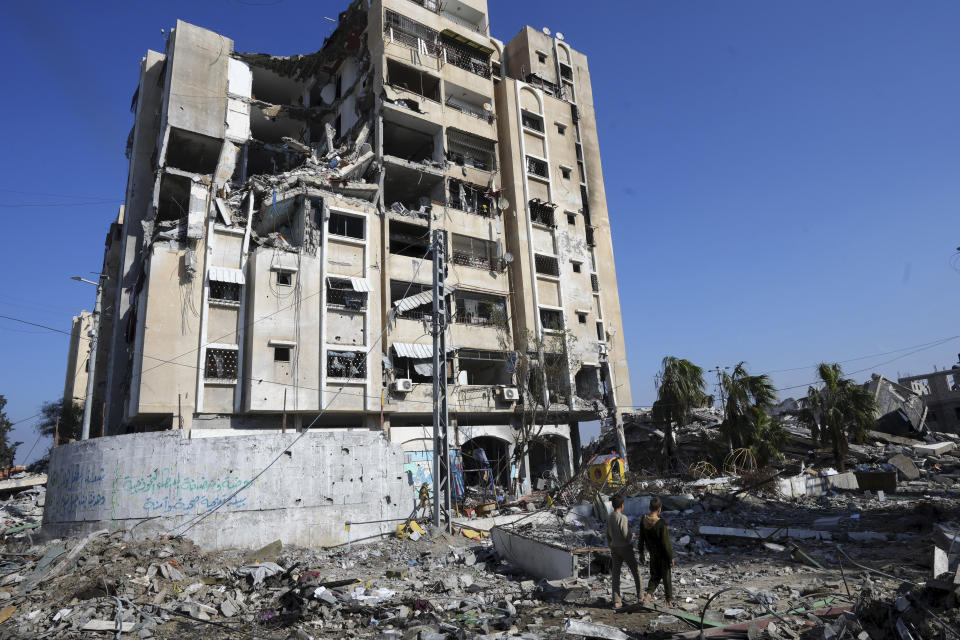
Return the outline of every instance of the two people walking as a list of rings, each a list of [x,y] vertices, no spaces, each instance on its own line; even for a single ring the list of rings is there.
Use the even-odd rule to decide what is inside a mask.
[[[637,548],[641,564],[644,560],[645,551],[650,555],[650,577],[644,598],[644,602],[650,602],[657,587],[663,582],[666,604],[670,607],[674,607],[671,569],[674,565],[674,557],[669,534],[665,521],[661,518],[662,504],[659,498],[653,497],[650,502],[649,514],[642,516],[640,535],[630,533],[628,518],[623,514],[624,498],[617,494],[611,501],[614,511],[608,516],[606,538],[610,549],[612,564],[612,579],[613,605],[616,610],[623,606],[620,583],[622,565],[626,563],[634,578],[638,599],[642,591],[638,562],[633,550],[633,542],[637,539]]]

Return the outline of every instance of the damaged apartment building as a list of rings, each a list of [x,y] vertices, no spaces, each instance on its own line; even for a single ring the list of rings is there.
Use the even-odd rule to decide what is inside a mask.
[[[552,474],[563,480],[577,464],[580,422],[616,418],[632,402],[587,59],[560,38],[526,27],[507,44],[490,37],[486,0],[357,0],[340,14],[337,27],[316,53],[286,57],[236,51],[232,39],[179,20],[168,36],[165,53],[150,51],[142,58],[127,152],[130,161],[125,204],[107,239],[103,306],[111,310],[100,332],[94,417],[93,436],[183,428],[192,438],[302,430],[379,430],[404,449],[410,482],[426,481],[432,457],[432,231],[442,229],[448,266],[441,286],[451,311],[447,330],[450,440],[468,477],[483,457],[501,486],[518,476],[524,489]],[[511,465],[522,423],[539,403],[532,443]],[[559,375],[537,376],[550,367]]]

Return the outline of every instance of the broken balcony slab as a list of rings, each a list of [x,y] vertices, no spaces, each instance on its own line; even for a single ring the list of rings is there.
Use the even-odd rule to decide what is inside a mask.
[[[852,472],[846,472],[829,475],[816,475],[802,474],[788,478],[783,478],[778,481],[779,492],[785,497],[796,498],[810,496],[820,496],[832,489],[840,489],[857,490],[859,486],[856,475]]]

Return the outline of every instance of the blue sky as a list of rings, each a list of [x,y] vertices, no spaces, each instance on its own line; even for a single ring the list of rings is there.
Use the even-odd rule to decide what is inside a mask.
[[[960,191],[959,3],[951,2],[849,1],[650,1],[596,4],[558,0],[490,1],[492,34],[506,42],[525,24],[564,32],[568,43],[589,56],[635,404],[649,405],[654,398],[653,377],[664,354],[688,358],[707,368],[746,360],[754,372],[771,372],[784,397],[802,393],[819,360],[839,360],[861,380],[875,370],[889,377],[951,365],[960,351],[960,338],[917,351],[905,348],[959,335],[955,297],[960,278],[951,261],[960,240],[956,222]],[[132,121],[129,104],[137,82],[138,62],[148,48],[163,50],[162,34],[178,17],[232,37],[238,50],[289,54],[316,51],[344,3],[315,0],[10,4],[0,25],[5,91],[1,102],[0,209],[6,232],[1,258],[0,313],[69,331],[71,315],[93,306],[94,288],[68,279],[99,270],[105,233],[123,196],[126,174],[124,146]],[[0,393],[8,397],[7,417],[19,421],[62,393],[67,336],[0,319]],[[30,419],[17,426],[22,461],[37,438]],[[49,445],[41,440],[29,456],[35,459]]]

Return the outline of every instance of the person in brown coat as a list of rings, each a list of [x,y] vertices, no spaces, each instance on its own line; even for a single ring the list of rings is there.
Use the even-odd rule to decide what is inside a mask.
[[[611,552],[612,573],[613,608],[618,609],[623,605],[620,589],[620,578],[622,564],[626,562],[632,573],[636,586],[636,592],[638,600],[642,591],[641,582],[637,560],[633,550],[632,543],[635,536],[629,533],[629,523],[627,518],[623,513],[624,500],[622,496],[616,495],[610,500],[614,510],[607,518],[606,539]]]
[[[642,520],[638,546],[639,555],[642,563],[644,556],[644,550],[649,551],[650,557],[649,568],[650,576],[644,601],[650,602],[657,587],[662,580],[664,587],[665,599],[667,607],[674,607],[672,583],[671,567],[675,566],[672,546],[668,529],[664,520],[659,517],[662,511],[662,502],[658,497],[652,497],[649,507],[650,513],[644,516]]]

